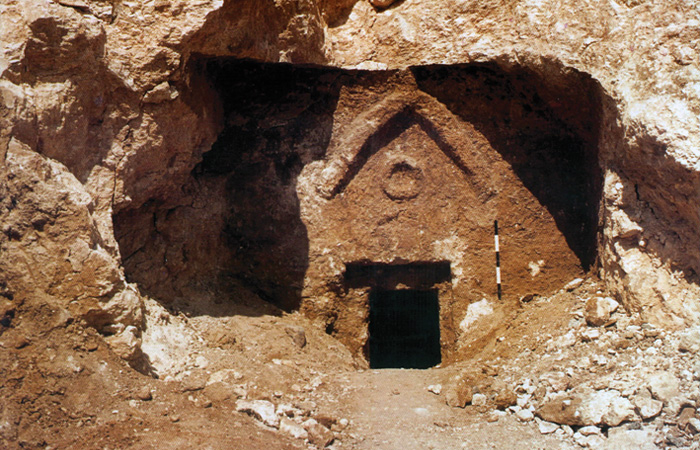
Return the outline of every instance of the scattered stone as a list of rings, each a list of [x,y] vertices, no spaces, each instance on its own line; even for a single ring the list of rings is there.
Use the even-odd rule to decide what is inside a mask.
[[[203,398],[197,398],[195,401],[195,405],[199,407],[206,408],[208,408],[212,406],[212,401],[205,397]]]
[[[303,427],[292,420],[286,417],[282,417],[280,421],[279,430],[284,433],[289,435],[297,439],[308,439],[308,433]]]
[[[524,408],[526,408],[530,401],[531,397],[531,395],[527,394],[522,394],[517,397],[516,403],[519,407]]]
[[[687,429],[692,433],[700,433],[700,419],[693,417],[688,420]]]
[[[502,417],[506,415],[507,414],[503,411],[495,410],[489,413],[486,418],[487,422],[492,423],[497,422]]]
[[[460,381],[447,387],[445,394],[445,399],[448,406],[463,408],[472,401],[472,388],[466,383],[461,380]]]
[[[520,410],[515,413],[515,414],[518,419],[519,420],[523,422],[528,422],[533,420],[534,418],[534,414],[528,409],[520,409]]]
[[[213,373],[210,376],[208,380],[207,379],[207,384],[213,384],[219,382],[230,382],[233,380],[241,380],[244,376],[239,372],[232,369],[224,369]]]
[[[684,407],[694,405],[694,402],[688,398],[684,395],[679,394],[678,396],[672,398],[667,402],[665,402],[665,406],[664,410],[666,414],[672,417],[679,415]]]
[[[281,417],[293,417],[297,415],[300,411],[295,408],[291,405],[286,403],[282,403],[278,405],[277,404],[276,413],[277,415]]]
[[[615,311],[620,304],[610,297],[593,297],[586,302],[585,312],[584,316],[588,324],[592,326],[602,326],[608,323],[610,320],[611,313]]]
[[[149,401],[153,399],[152,394],[150,388],[147,386],[143,386],[133,392],[133,398],[143,401]]]
[[[245,385],[238,385],[233,387],[232,392],[239,398],[246,398],[248,394]]]
[[[531,293],[526,295],[525,295],[520,298],[520,302],[523,303],[528,303],[540,297],[540,294],[535,293]]]
[[[604,390],[577,394],[562,393],[556,394],[538,408],[536,412],[538,416],[544,420],[556,423],[574,426],[598,425],[607,426],[616,426],[625,421],[633,420],[637,417],[632,404],[629,400],[621,396],[620,392],[613,390]]]
[[[593,425],[589,425],[581,428],[577,431],[580,433],[584,436],[596,435],[600,435],[602,431],[598,427]]]
[[[297,347],[302,348],[306,347],[307,341],[306,336],[304,328],[297,326],[289,325],[285,328],[285,332],[292,338],[292,340]]]
[[[581,332],[582,341],[585,342],[590,342],[599,338],[600,336],[600,331],[597,329],[588,329]]]
[[[85,345],[85,347],[88,352],[92,352],[97,350],[99,347],[99,345],[97,341],[89,340]]]
[[[427,388],[428,391],[436,395],[440,395],[442,391],[442,385],[438,384],[436,385],[429,385]]]
[[[238,400],[236,403],[236,411],[246,413],[254,417],[270,427],[277,428],[279,427],[280,421],[279,417],[275,414],[275,405],[269,401],[263,400]]]
[[[654,435],[649,429],[641,429],[635,430],[620,427],[616,428],[610,428],[607,433],[608,437],[607,442],[607,449],[614,450],[658,450],[659,447],[654,443]]]
[[[497,392],[494,402],[495,406],[500,410],[504,410],[509,407],[515,405],[517,402],[517,396],[515,392],[510,389],[506,388]]]
[[[194,363],[195,367],[197,367],[201,369],[206,369],[209,365],[209,361],[202,355],[198,355],[200,356],[197,356]]]
[[[540,378],[540,382],[546,382],[555,391],[564,391],[569,388],[570,379],[565,373],[561,372],[550,372],[543,374]]]
[[[605,444],[605,440],[602,436],[598,435],[593,435],[585,436],[579,432],[575,432],[573,437],[576,443],[583,447],[595,449],[601,449]]]
[[[213,401],[217,402],[221,402],[226,400],[230,398],[233,394],[231,388],[227,385],[221,382],[217,382],[206,386],[203,391],[206,396]]]
[[[657,329],[653,328],[644,328],[643,331],[644,337],[649,338],[655,338],[661,335],[661,331]],[[657,340],[654,344],[658,346],[662,342]]]
[[[129,325],[122,332],[105,338],[111,349],[120,357],[128,361],[134,361],[138,359],[141,354],[141,341],[139,337],[140,331],[136,327]]]
[[[677,421],[678,426],[682,428],[686,428],[688,424],[690,419],[695,418],[696,412],[694,407],[686,406],[680,412],[678,416]]]
[[[336,422],[336,418],[325,415],[318,415],[314,417],[316,421],[324,426],[329,429],[331,429]]]
[[[295,406],[300,409],[306,411],[310,412],[314,412],[317,408],[317,404],[314,402],[310,400],[305,400],[296,404]]]
[[[556,424],[551,422],[540,420],[538,420],[538,428],[541,434],[550,434],[556,431],[560,427]]]
[[[345,418],[341,418],[341,419],[334,423],[331,429],[332,431],[337,432],[341,432],[345,430],[349,424],[349,420]]]
[[[202,376],[193,375],[188,377],[182,381],[181,392],[192,392],[201,390],[205,388],[207,383],[206,382],[207,380]]]
[[[320,448],[324,448],[332,443],[335,437],[333,433],[330,430],[313,419],[308,419],[303,425],[304,429],[308,432],[308,441]]]
[[[177,90],[173,87],[166,81],[164,81],[146,93],[143,98],[144,103],[161,103],[167,101],[173,100],[177,98],[179,94]]]
[[[671,373],[664,371],[659,371],[647,377],[648,386],[654,398],[666,402],[679,395],[679,383],[676,377]]]
[[[486,404],[487,399],[485,395],[480,393],[479,393],[472,395],[472,399],[471,404],[474,406],[485,406]]]
[[[576,278],[564,286],[565,291],[572,291],[579,287],[583,284],[584,280],[581,278]]]
[[[633,398],[633,402],[635,409],[643,420],[649,419],[655,417],[661,413],[663,406],[663,402],[654,399],[649,395],[638,395]]]
[[[695,354],[700,353],[700,327],[695,327],[688,330],[681,334],[678,344],[678,350],[684,352],[694,353]]]
[[[673,427],[668,432],[665,437],[666,443],[672,446],[677,447],[684,447],[686,443],[685,438],[682,433],[677,427]]]

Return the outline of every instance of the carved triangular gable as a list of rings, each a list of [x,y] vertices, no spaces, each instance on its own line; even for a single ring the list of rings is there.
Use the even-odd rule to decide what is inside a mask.
[[[324,198],[331,199],[342,192],[378,148],[377,142],[393,136],[397,136],[411,125],[418,124],[455,166],[459,168],[474,186],[480,198],[490,198],[497,190],[492,184],[488,168],[492,162],[488,154],[479,150],[476,141],[486,141],[470,125],[456,119],[447,108],[426,94],[413,92],[411,96],[396,94],[389,96],[352,121],[330,145],[327,162],[322,170],[317,189]],[[474,138],[478,135],[480,139],[470,140],[468,136]]]

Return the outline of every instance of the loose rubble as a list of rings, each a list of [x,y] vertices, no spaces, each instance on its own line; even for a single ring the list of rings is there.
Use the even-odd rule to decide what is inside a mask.
[[[581,447],[601,449],[670,447],[690,449],[700,448],[697,426],[700,419],[700,375],[697,370],[700,344],[696,344],[697,328],[676,332],[658,329],[621,309],[615,300],[606,296],[591,283],[576,280],[553,296],[534,299],[531,303],[545,306],[563,295],[575,295],[568,329],[550,332],[545,345],[522,351],[515,360],[489,364],[499,383],[484,374],[478,376],[463,374],[453,378],[445,388],[445,399],[449,406],[464,407],[463,403],[482,409],[485,405],[493,411],[504,410],[524,423],[533,421],[541,434],[558,436]],[[504,396],[504,391],[513,396],[515,401],[506,405],[496,400]],[[514,373],[529,374],[523,378],[515,378]],[[482,393],[468,396],[475,387]],[[487,420],[492,420],[492,414],[487,410]]]

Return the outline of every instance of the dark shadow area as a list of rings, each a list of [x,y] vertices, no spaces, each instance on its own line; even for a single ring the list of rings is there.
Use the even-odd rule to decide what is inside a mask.
[[[408,286],[415,289],[424,289],[431,288],[437,284],[451,281],[451,269],[449,260],[438,262],[418,262],[402,264],[372,263],[355,262],[346,264],[345,279],[347,286],[351,288],[370,287],[382,289],[393,289],[399,285]]]
[[[324,156],[331,134],[333,119],[340,88],[338,70],[222,59],[205,61],[205,72],[220,97],[224,112],[225,128],[212,148],[193,172],[196,179],[219,177],[225,178],[226,206],[228,213],[222,233],[223,241],[231,253],[228,266],[222,275],[236,281],[267,301],[288,311],[299,307],[303,282],[308,265],[309,244],[306,228],[302,222],[296,190],[297,178],[305,164]]]
[[[438,290],[373,290],[370,294],[369,345],[369,357],[370,367],[374,369],[386,368],[426,369],[441,363]]]
[[[524,185],[552,215],[570,247],[578,257],[584,270],[588,270],[595,264],[598,226],[598,210],[602,189],[602,177],[598,162],[598,138],[601,118],[600,87],[586,75],[574,72],[563,75],[554,82],[543,79],[533,72],[520,68],[507,72],[493,64],[473,64],[469,65],[416,67],[412,69],[420,89],[439,100],[461,119],[474,125],[511,166]]]

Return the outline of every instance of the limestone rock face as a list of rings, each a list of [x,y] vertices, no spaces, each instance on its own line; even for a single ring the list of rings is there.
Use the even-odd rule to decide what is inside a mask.
[[[402,83],[418,83],[423,96],[421,123],[440,128],[450,114],[472,122],[468,107],[449,102],[453,96],[416,68],[453,65],[468,72],[481,63],[506,73],[529,73],[541,86],[540,100],[549,115],[587,138],[590,159],[601,169],[601,179],[589,182],[601,201],[585,210],[598,212],[593,222],[595,267],[623,307],[660,326],[684,326],[700,322],[700,214],[700,116],[699,19],[696,7],[687,2],[547,1],[501,2],[492,0],[432,2],[409,0],[394,3],[345,0],[224,1],[159,0],[146,2],[6,0],[0,6],[0,283],[15,297],[31,297],[61,305],[108,335],[129,331],[118,344],[138,346],[142,293],[125,279],[124,264],[139,268],[147,285],[160,286],[163,296],[185,295],[182,286],[220,282],[234,266],[261,264],[246,258],[246,245],[235,232],[241,228],[221,194],[235,187],[238,195],[266,195],[262,187],[197,176],[192,173],[223,131],[238,127],[242,134],[232,137],[250,167],[273,178],[275,171],[302,173],[299,187],[282,183],[285,200],[276,213],[281,224],[292,217],[303,235],[303,214],[329,199],[320,181],[331,181],[354,160],[343,139],[358,107],[355,86],[332,83],[338,72],[324,73],[325,86],[338,86],[339,112],[332,101],[324,113],[314,101],[301,110],[293,100],[273,120],[253,122],[216,90],[207,70],[212,61],[228,58],[370,70],[378,81],[369,88],[377,98],[359,106],[368,108],[385,98],[381,80],[413,66]],[[383,191],[395,203],[411,201],[420,182],[417,172],[399,164]],[[287,144],[296,156],[282,160],[277,133],[295,117],[327,117],[319,128],[290,130]],[[582,122],[562,96],[583,86],[597,104]],[[506,119],[539,129],[517,105],[503,100],[499,105]],[[244,154],[251,133],[265,144],[269,165]],[[442,238],[443,251],[466,254],[469,244]],[[331,268],[341,250],[310,249]],[[305,287],[302,275],[282,282],[300,293]],[[409,146],[425,131],[416,127],[401,138]],[[547,261],[532,260],[540,272],[547,273]],[[361,191],[361,186],[349,185],[351,194]],[[529,275],[523,271],[517,283],[524,283]],[[115,238],[115,221],[123,234]]]

